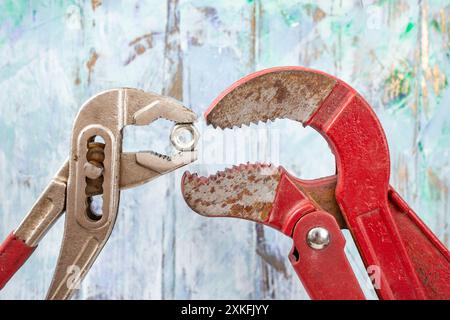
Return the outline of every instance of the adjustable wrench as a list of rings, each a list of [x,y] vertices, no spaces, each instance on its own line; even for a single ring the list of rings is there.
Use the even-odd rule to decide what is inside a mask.
[[[112,232],[118,211],[120,190],[143,184],[196,160],[197,156],[195,149],[198,139],[198,133],[193,124],[197,115],[177,101],[168,97],[129,88],[122,88],[103,92],[88,100],[81,108],[75,120],[72,135],[70,156],[39,198],[18,228],[12,232],[0,247],[0,290],[22,265],[36,248],[38,244],[57,219],[66,211],[64,234],[60,252],[53,278],[47,295],[47,299],[69,299],[96,259]],[[122,130],[129,125],[146,125],[162,117],[176,123],[170,135],[172,143],[179,152],[170,157],[153,152],[122,153]],[[187,131],[192,136],[188,142],[180,139],[182,133]],[[99,203],[94,200],[100,195],[103,199],[103,203]]]
[[[368,103],[351,87],[339,79],[318,71],[297,67],[278,67],[257,72],[243,78],[224,91],[211,105],[205,114],[207,123],[223,129],[283,118],[301,122],[305,126],[311,126],[324,136],[335,156],[337,172],[335,176],[309,181],[294,178],[283,169],[265,165],[241,165],[209,177],[199,177],[185,172],[182,183],[184,198],[189,206],[198,213],[207,216],[222,216],[244,218],[273,227],[293,238],[294,246],[289,258],[311,297],[315,299],[360,299],[364,297],[344,253],[345,240],[338,229],[349,228],[367,270],[379,269],[380,285],[374,288],[380,299],[450,299],[450,255],[447,249],[426,226],[393,188],[389,185],[390,165],[388,145],[381,125]]]

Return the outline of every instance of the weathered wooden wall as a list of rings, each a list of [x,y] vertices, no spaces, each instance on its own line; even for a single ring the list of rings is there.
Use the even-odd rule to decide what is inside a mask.
[[[112,87],[131,86],[174,96],[201,114],[216,95],[239,77],[258,69],[280,65],[301,65],[323,70],[343,79],[360,91],[375,109],[385,129],[391,150],[392,170],[391,182],[445,244],[449,246],[450,122],[448,78],[449,62],[450,2],[445,0],[379,1],[210,0],[76,1],[26,1],[2,0],[0,6],[0,235],[3,239],[17,225],[68,154],[71,124],[80,105],[93,94]],[[178,186],[183,169],[147,185],[123,192],[118,220],[110,240],[84,282],[76,299],[243,298],[307,298],[286,258],[291,245],[289,239],[274,231],[244,221],[203,218],[191,212],[183,202]],[[254,161],[272,161],[281,164],[300,177],[311,178],[334,173],[334,160],[324,140],[315,132],[286,121],[280,121],[269,125],[222,133],[199,124],[203,136],[200,161],[188,169],[209,173],[235,162]],[[50,281],[60,245],[63,224],[61,220],[47,236],[27,263],[0,293],[0,298],[43,299]],[[150,149],[169,151],[168,134],[169,124],[161,122],[147,128],[127,130],[125,146],[128,150]],[[358,266],[357,255],[349,242],[351,260]],[[374,298],[373,293],[366,288],[368,296]]]

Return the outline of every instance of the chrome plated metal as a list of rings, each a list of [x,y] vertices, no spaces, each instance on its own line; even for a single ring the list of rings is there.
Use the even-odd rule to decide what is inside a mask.
[[[315,227],[308,231],[307,238],[307,242],[310,247],[314,249],[319,250],[323,249],[330,244],[330,235],[327,229],[326,229],[322,227]]]
[[[199,139],[199,135],[198,131],[194,125],[190,124],[176,124],[173,128],[171,132],[170,137],[172,144],[177,150],[182,151],[190,151],[194,149]],[[183,137],[183,134],[188,134],[190,138]],[[187,139],[184,142],[183,139]]]
[[[15,239],[23,241],[26,250],[30,250],[36,247],[45,234],[66,209],[66,215],[63,240],[54,275],[47,295],[47,299],[69,299],[92,265],[107,241],[113,229],[117,216],[120,194],[120,189],[128,188],[142,184],[196,160],[197,156],[195,149],[198,139],[198,133],[193,124],[197,117],[193,112],[174,99],[156,94],[129,88],[121,88],[103,92],[92,98],[83,105],[77,116],[73,126],[70,157],[58,172],[17,229],[13,232]],[[175,141],[174,146],[179,150],[172,157],[149,151],[130,153],[122,153],[122,134],[124,126],[133,125],[146,125],[160,118],[175,122],[175,129],[170,135]],[[183,143],[176,137],[181,129],[190,131],[192,139]]]
[[[55,271],[47,297],[49,299],[69,299],[79,283],[84,277],[109,238],[116,220],[119,202],[120,190],[142,184],[191,162],[196,159],[195,147],[198,137],[192,142],[188,151],[179,153],[171,157],[151,152],[122,153],[122,129],[128,125],[146,125],[158,119],[162,118],[191,127],[196,118],[195,114],[176,100],[156,94],[128,88],[122,88],[104,92],[90,99],[81,109],[74,123],[67,189],[67,212],[63,242]],[[103,199],[100,212],[91,212],[92,194],[99,194]],[[101,152],[93,159],[89,148],[92,144]],[[94,143],[99,136],[103,144]]]

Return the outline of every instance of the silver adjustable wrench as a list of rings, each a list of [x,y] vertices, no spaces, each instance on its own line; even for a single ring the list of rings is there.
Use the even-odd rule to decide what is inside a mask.
[[[18,228],[12,232],[0,247],[0,290],[32,253],[42,238],[64,211],[66,215],[63,241],[53,278],[47,295],[47,299],[69,299],[94,262],[110,236],[117,217],[120,195],[120,190],[140,185],[196,160],[197,156],[195,149],[198,139],[198,132],[193,124],[197,118],[195,113],[172,98],[129,88],[121,88],[103,92],[90,99],[81,108],[75,120],[72,135],[70,156],[49,184]],[[163,155],[150,151],[131,153],[122,153],[123,128],[129,125],[146,125],[160,118],[176,122],[170,134],[170,140],[178,152],[172,156]]]

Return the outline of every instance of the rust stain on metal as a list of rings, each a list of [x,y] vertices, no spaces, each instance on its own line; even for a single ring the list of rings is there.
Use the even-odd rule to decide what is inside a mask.
[[[338,224],[341,229],[347,228],[346,224],[339,206],[336,201],[335,195],[335,191],[337,182],[337,176],[331,176],[313,180],[309,180],[295,179],[296,184],[309,199],[315,203],[317,207],[331,214],[336,220]],[[322,183],[318,183],[319,180]]]
[[[233,167],[209,177],[200,177],[187,173],[183,180],[183,194],[187,203],[193,210],[202,215],[209,216],[225,216],[242,218],[258,222],[264,222],[268,217],[271,210],[280,176],[279,168],[271,165],[259,164],[247,164]]]
[[[302,122],[307,120],[314,112],[331,91],[336,83],[335,79],[322,74],[306,70],[281,70],[263,74],[251,79],[237,87],[222,98],[207,116],[207,122],[211,124],[215,127],[226,128],[230,128],[235,126],[248,125],[252,123],[264,122],[281,118],[286,118]]]
[[[286,98],[288,94],[288,90],[287,89],[280,80],[276,80],[278,81],[275,81],[274,85],[276,89],[275,98],[278,104],[279,103],[283,103],[283,102]]]

